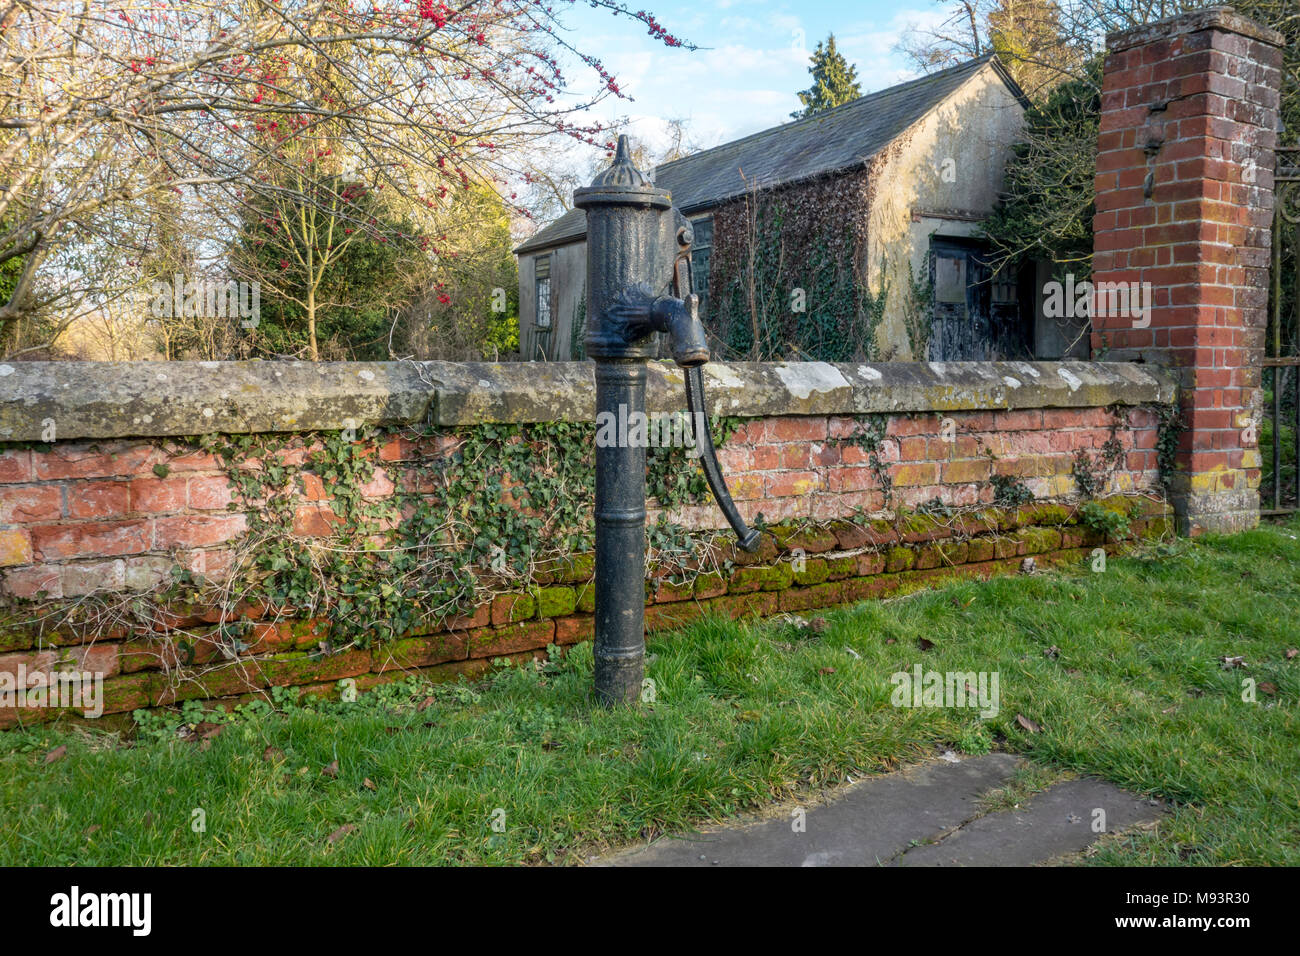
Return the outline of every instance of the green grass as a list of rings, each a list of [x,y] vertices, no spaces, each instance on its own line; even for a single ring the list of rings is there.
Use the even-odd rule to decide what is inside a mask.
[[[782,622],[708,622],[651,642],[655,703],[607,713],[590,703],[590,646],[541,668],[501,668],[488,684],[384,688],[352,702],[233,721],[206,744],[49,729],[0,734],[0,864],[373,864],[571,862],[648,835],[700,825],[814,788],[897,767],[949,746],[977,753],[992,746],[1025,754],[1042,766],[992,802],[1013,805],[1060,773],[1094,774],[1174,803],[1159,828],[1109,839],[1088,862],[1112,864],[1300,864],[1300,659],[1284,656],[1300,639],[1300,522],[1226,538],[1177,543],[1146,559],[1111,560],[1105,572],[1073,571],[965,584],[829,614],[823,634]],[[890,675],[920,663],[928,670],[998,671],[1002,710],[985,722],[972,711],[892,707]],[[1243,703],[1242,677],[1277,686]],[[1219,657],[1244,655],[1249,669],[1223,670]],[[206,814],[206,832],[190,828],[196,807]],[[46,764],[45,754],[62,744],[67,755]],[[1037,734],[1020,727],[1018,714],[1042,727]],[[491,828],[496,810],[504,811],[504,831]],[[337,759],[337,776],[321,773]]]

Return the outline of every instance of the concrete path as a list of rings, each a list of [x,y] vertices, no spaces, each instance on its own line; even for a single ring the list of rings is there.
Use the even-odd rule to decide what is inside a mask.
[[[665,838],[647,847],[621,853],[601,862],[616,866],[888,866],[1031,865],[1081,851],[1103,835],[1094,829],[1094,819],[1109,832],[1158,819],[1160,805],[1092,778],[1064,781],[1031,798],[1014,810],[985,813],[979,798],[1010,783],[1022,760],[1009,754],[991,754],[952,762],[937,761],[850,785],[825,803],[803,808],[792,806],[765,819],[681,837]]]

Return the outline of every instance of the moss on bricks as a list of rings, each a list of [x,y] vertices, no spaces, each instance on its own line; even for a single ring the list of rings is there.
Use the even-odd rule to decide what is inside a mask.
[[[800,586],[819,584],[827,581],[829,574],[828,561],[818,558],[809,558],[802,562],[803,571],[798,570],[798,564],[792,564],[794,584]]]
[[[491,614],[491,622],[495,627],[526,620],[533,617],[536,612],[536,600],[533,594],[502,594],[493,599]]]
[[[916,562],[916,552],[912,549],[896,545],[887,552],[885,570],[890,573],[899,572],[913,568]]]
[[[794,576],[792,564],[786,560],[774,565],[738,568],[732,575],[729,590],[731,594],[743,594],[758,591],[773,591],[785,589],[792,585]]]
[[[858,574],[859,556],[855,555],[849,555],[836,558],[828,558],[824,559],[826,567],[826,580],[833,581],[852,577]]]
[[[1044,527],[1026,527],[1016,533],[1015,538],[1022,544],[1017,550],[1017,554],[1041,554],[1059,549],[1062,545],[1062,535],[1060,531],[1054,528]]]
[[[556,586],[539,588],[535,592],[535,598],[537,617],[542,618],[550,618],[568,615],[574,613],[576,606],[576,593],[575,588]]]
[[[594,553],[584,553],[550,559],[540,563],[533,579],[540,584],[573,584],[591,581],[594,575]]]

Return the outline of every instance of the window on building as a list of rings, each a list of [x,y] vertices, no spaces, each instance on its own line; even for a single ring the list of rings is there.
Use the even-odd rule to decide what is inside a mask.
[[[711,251],[713,240],[713,221],[711,216],[691,222],[694,237],[691,248],[692,273],[691,277],[692,291],[699,296],[701,315],[706,314],[708,301],[708,286]]]
[[[536,309],[535,326],[539,329],[550,329],[552,324],[551,299],[550,255],[535,257],[534,262],[535,288],[536,294]]]

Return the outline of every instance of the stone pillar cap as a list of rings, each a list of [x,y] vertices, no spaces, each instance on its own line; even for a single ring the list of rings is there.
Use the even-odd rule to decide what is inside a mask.
[[[1182,14],[1151,23],[1111,33],[1105,38],[1108,52],[1117,52],[1182,35],[1213,29],[1235,33],[1280,48],[1286,43],[1283,34],[1242,15],[1227,6],[1206,8]]]

